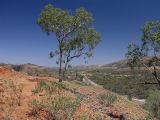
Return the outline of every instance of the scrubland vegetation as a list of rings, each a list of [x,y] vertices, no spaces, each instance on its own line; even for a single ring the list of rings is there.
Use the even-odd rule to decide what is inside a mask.
[[[107,106],[109,106],[113,103],[114,103],[115,100],[116,102],[117,96],[115,94],[111,93],[102,93],[98,95],[98,99],[99,99],[101,103]]]
[[[23,87],[23,85],[20,85],[15,83],[11,80],[0,80],[0,111],[1,111],[0,115],[0,119],[5,120],[12,120],[12,116],[11,115],[15,110],[16,107],[21,105],[21,101],[23,97],[22,93]]]
[[[70,120],[73,116],[77,110],[77,109],[81,104],[81,102],[86,96],[78,92],[74,89],[69,88],[66,83],[48,82],[40,81],[37,85],[35,89],[32,90],[33,94],[44,93],[44,95],[42,99],[40,100],[32,100],[28,102],[29,107],[32,109],[30,115],[35,116],[33,117],[38,118],[40,113],[40,112],[45,110],[46,114],[45,118],[51,120]],[[78,115],[78,120],[87,120],[88,118],[85,114],[85,113]],[[66,90],[72,94],[72,97],[69,97],[64,94],[62,94],[64,90]],[[98,120],[103,118],[100,115],[95,117],[92,116],[91,119],[94,120]]]
[[[112,91],[122,95],[127,95],[133,97],[139,98],[142,99],[146,99],[150,90],[154,90],[158,89],[158,86],[152,85],[147,85],[143,83],[146,81],[154,82],[153,78],[154,79],[148,72],[143,70],[141,71],[134,71],[134,72],[129,70],[125,71],[124,70],[120,71],[122,70],[97,69],[98,70],[89,70],[87,73],[89,74],[89,78],[98,84],[102,85],[105,88]]]
[[[16,109],[21,106],[21,102],[27,102],[27,106],[29,109],[27,113],[28,117],[34,120],[101,120],[109,118],[123,120],[127,119],[140,120],[149,120],[160,119],[160,73],[159,69],[160,61],[159,55],[160,51],[160,22],[147,22],[142,28],[142,38],[139,45],[132,43],[128,45],[128,50],[126,54],[127,63],[127,67],[123,68],[101,67],[90,69],[76,69],[70,65],[72,59],[83,57],[86,63],[93,55],[93,49],[97,46],[101,39],[100,33],[96,31],[93,25],[93,19],[92,14],[88,12],[85,8],[78,8],[72,15],[67,11],[57,8],[50,4],[45,6],[40,15],[37,21],[38,24],[47,35],[54,34],[56,39],[57,46],[57,50],[49,52],[50,58],[56,58],[56,63],[60,66],[56,68],[39,67],[30,65],[30,67],[25,67],[25,65],[8,65],[10,70],[8,71],[15,73],[8,79],[0,79],[0,119],[5,120],[12,120],[17,119],[12,116]],[[28,92],[25,87],[25,91],[30,99],[23,98],[23,85],[15,82],[12,77],[18,75],[20,75],[16,78],[23,78],[23,81],[27,80],[26,85],[27,87],[31,86],[36,87]],[[146,104],[140,105],[132,101],[132,98],[144,99]],[[90,79],[87,81],[93,81],[95,85],[90,84],[86,82],[85,77]],[[131,106],[129,109],[124,105],[127,104]],[[5,67],[5,63],[0,65]],[[137,112],[140,108],[141,113]],[[49,80],[54,77],[55,80]],[[144,61],[147,56],[148,60]],[[1,71],[3,77],[3,71]]]

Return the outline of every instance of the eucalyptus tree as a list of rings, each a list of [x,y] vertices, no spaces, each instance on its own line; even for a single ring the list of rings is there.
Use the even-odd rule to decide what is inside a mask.
[[[65,73],[66,70],[69,65],[70,62],[75,58],[83,57],[85,61],[89,59],[88,58],[92,56],[93,50],[99,42],[100,42],[101,38],[100,34],[97,32],[93,26],[93,19],[92,14],[83,8],[80,8],[75,11],[73,15],[68,12],[59,8],[56,8],[50,4],[45,6],[45,7],[42,11],[38,19],[38,23],[41,27],[43,31],[47,33],[47,35],[51,35],[54,34],[56,38],[57,44],[58,49],[50,52],[50,57],[53,58],[53,57],[57,59],[56,63],[59,64],[59,81],[61,82],[64,77]]]
[[[128,60],[128,63],[132,69],[133,68],[136,66],[142,66],[142,65],[147,68],[154,77],[156,81],[156,83],[151,83],[145,82],[148,84],[158,84],[160,88],[160,79],[158,73],[159,70],[157,66],[159,66],[160,64],[160,30],[160,22],[158,21],[154,22],[148,22],[143,26],[142,31],[142,35],[141,44],[140,46],[132,43],[133,44],[129,44],[128,49],[128,54],[127,52],[126,56]],[[144,61],[144,57],[147,57],[147,55],[149,59],[146,64],[146,61]]]

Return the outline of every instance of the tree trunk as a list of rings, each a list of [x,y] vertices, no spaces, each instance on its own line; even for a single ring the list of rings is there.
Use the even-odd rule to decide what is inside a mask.
[[[66,61],[65,66],[64,68],[62,77],[65,78],[65,73],[67,69],[68,61]]]
[[[59,82],[62,82],[62,53],[60,49],[60,60],[59,73]]]
[[[157,81],[160,88],[160,81],[158,77],[156,67],[154,65],[154,72],[152,73]]]

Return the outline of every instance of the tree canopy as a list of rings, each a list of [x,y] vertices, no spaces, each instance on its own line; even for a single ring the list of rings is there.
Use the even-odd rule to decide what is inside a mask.
[[[90,57],[92,56],[93,50],[100,41],[100,35],[95,29],[93,26],[93,19],[92,14],[83,8],[80,8],[76,10],[74,14],[69,14],[69,12],[61,9],[59,8],[55,8],[50,4],[46,6],[45,7],[41,13],[39,19],[38,18],[38,23],[41,27],[43,31],[47,33],[47,35],[49,35],[53,33],[56,37],[58,45],[59,50],[51,51],[50,53],[50,57],[56,57],[57,59],[56,63],[60,65],[59,74],[60,77],[62,78],[68,66],[70,61],[75,58],[77,58],[81,56],[86,60]],[[63,72],[62,71],[62,67],[63,69],[64,67]]]
[[[160,86],[160,78],[159,78],[157,66],[159,66],[160,64],[160,31],[160,22],[158,21],[154,22],[148,22],[143,26],[142,30],[142,34],[141,45],[137,45],[132,43],[128,45],[128,51],[126,55],[127,57],[129,66],[133,68],[136,66],[138,66],[142,65],[148,69],[155,78]],[[144,57],[148,57],[149,59],[146,64],[144,61]],[[153,69],[148,68],[150,67],[153,67]]]

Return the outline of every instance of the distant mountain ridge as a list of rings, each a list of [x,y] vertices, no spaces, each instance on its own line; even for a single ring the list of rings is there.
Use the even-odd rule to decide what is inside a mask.
[[[82,65],[72,66],[72,68],[79,69],[89,69],[104,68],[124,68],[129,67],[127,64],[127,60],[121,60],[119,61],[107,64],[99,65],[100,64],[86,65]],[[1,63],[0,66],[4,65],[2,66],[13,67],[21,67],[22,71],[27,71],[31,69],[40,69],[51,68],[49,67],[47,67],[34,64],[29,63],[23,64],[14,64],[16,65],[12,64],[9,64]],[[52,68],[57,68],[59,67],[50,67]]]
[[[127,59],[124,59],[114,62],[106,64],[100,65],[101,64],[86,65],[82,65],[72,66],[72,68],[79,69],[90,69],[105,68],[116,69],[125,68],[129,68],[129,65],[127,63]],[[17,66],[22,66],[24,71],[32,69],[43,69],[48,68],[52,69],[52,68],[56,69],[59,67],[47,67],[34,64],[28,63],[26,64],[21,64],[17,65]],[[152,57],[145,57],[144,59],[144,63],[146,63],[147,65],[148,60]],[[2,63],[0,65],[5,65],[11,67],[16,66],[16,65],[10,64],[6,64]]]
[[[128,68],[130,66],[127,64],[127,60],[125,59],[123,60],[121,60],[107,64],[102,65],[101,67],[114,68]]]
[[[101,68],[109,68],[113,69],[111,68],[115,69],[118,68],[116,69],[121,68],[128,68],[129,67],[127,63],[127,61],[128,60],[125,59],[121,60],[114,62],[106,64],[102,64],[102,65],[97,64],[93,65],[95,64],[91,65],[81,65],[73,67],[73,68],[82,69],[88,69]]]

